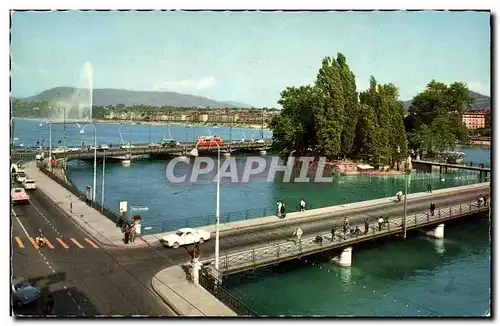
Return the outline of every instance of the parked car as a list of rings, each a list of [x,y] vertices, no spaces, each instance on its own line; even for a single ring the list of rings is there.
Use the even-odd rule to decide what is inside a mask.
[[[26,178],[22,183],[24,189],[29,190],[34,190],[36,189],[36,185],[34,180]]]
[[[163,147],[171,147],[180,146],[180,143],[178,142],[174,139],[162,139],[160,142],[160,146]]]
[[[20,170],[17,170],[16,177],[16,182],[20,183],[24,182],[24,181],[26,178],[26,173],[22,170],[18,169]]]
[[[37,153],[35,157],[37,161],[38,159],[39,161],[44,159],[44,155],[45,156],[43,152],[38,152],[40,153]]]
[[[258,139],[254,142],[257,143],[262,144],[260,143],[264,144],[265,142],[265,140],[263,139]]]
[[[13,188],[11,191],[11,199],[13,203],[13,204],[20,203],[29,202],[29,196],[28,196],[23,188]]]
[[[157,143],[151,143],[150,145],[149,143],[147,147],[150,148],[157,148],[161,147],[161,145]]]
[[[210,233],[206,231],[202,230],[197,230],[190,228],[182,228],[177,230],[175,234],[170,234],[162,237],[161,242],[167,247],[178,248],[180,246],[197,243],[202,243],[210,239]]]
[[[32,285],[29,281],[25,280],[17,279],[12,279],[12,301],[15,307],[20,307],[36,301],[40,299],[40,289]]]
[[[99,147],[99,149],[104,150],[105,149],[109,149],[110,147],[109,146],[105,144],[101,144]]]

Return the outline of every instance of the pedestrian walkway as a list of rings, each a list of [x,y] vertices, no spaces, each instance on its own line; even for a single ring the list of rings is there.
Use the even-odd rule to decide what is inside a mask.
[[[95,242],[87,238],[79,239],[72,238],[68,238],[56,237],[58,238],[51,239],[45,238],[45,245],[42,247],[46,247],[50,249],[58,249],[62,248],[67,250],[71,248],[84,249],[98,249],[99,247]],[[13,239],[13,243],[17,248],[23,249],[32,247],[36,249],[40,248],[36,241],[36,239],[32,237],[19,237],[15,236]]]
[[[38,190],[43,192],[59,207],[69,216],[83,229],[95,239],[101,246],[120,247],[125,247],[121,230],[112,221],[95,209],[89,206],[79,198],[46,175],[36,167],[36,162],[27,162],[25,169],[27,175],[36,182]],[[148,245],[138,237],[134,243],[129,243],[126,247],[138,247]]]
[[[237,316],[237,314],[230,309],[211,294],[200,285],[195,285],[188,280],[185,271],[179,266],[172,266],[161,271],[154,276],[152,282],[152,286],[155,292],[180,316]]]

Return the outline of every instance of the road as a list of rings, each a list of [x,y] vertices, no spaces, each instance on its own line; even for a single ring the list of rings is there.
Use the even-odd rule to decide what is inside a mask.
[[[150,284],[155,273],[163,268],[165,264],[170,264],[155,248],[146,248],[134,251],[124,250],[110,250],[103,248],[72,222],[39,191],[32,191],[31,196],[31,204],[13,206],[17,217],[13,217],[12,242],[13,251],[12,258],[13,276],[33,281],[42,291],[42,298],[39,303],[15,311],[19,314],[39,314],[49,293],[53,294],[55,301],[54,313],[60,316],[131,315],[170,316],[174,314],[153,291]],[[37,237],[39,228],[43,231],[44,235],[49,242],[42,248],[36,249],[29,239]]]
[[[31,204],[13,206],[17,217],[13,217],[12,245],[13,249],[12,261],[13,269],[13,276],[33,280],[42,290],[42,299],[40,304],[18,310],[20,314],[38,314],[48,293],[52,293],[56,301],[54,313],[62,316],[127,315],[169,316],[174,314],[151,289],[151,280],[158,271],[170,266],[187,262],[189,258],[185,248],[173,249],[164,248],[160,245],[142,248],[110,249],[102,246],[83,231],[41,192],[37,190],[30,193]],[[298,224],[304,232],[304,237],[317,233],[328,231],[333,225],[342,223],[344,216],[348,215],[351,225],[363,222],[369,216],[373,223],[379,215],[401,216],[403,211],[403,203],[351,211],[349,215],[344,212],[312,221],[298,221],[279,228],[264,228],[227,235],[221,235],[220,248],[221,254],[240,251],[266,243],[289,240]],[[489,187],[484,187],[480,189],[464,192],[457,195],[433,198],[438,208],[475,200],[478,194],[488,193]],[[429,206],[429,199],[415,199],[408,202],[408,214],[427,210]],[[49,242],[42,248],[36,249],[30,241],[28,237],[36,238],[39,229],[43,230],[45,236]],[[201,244],[202,259],[212,257],[214,252],[214,240]]]

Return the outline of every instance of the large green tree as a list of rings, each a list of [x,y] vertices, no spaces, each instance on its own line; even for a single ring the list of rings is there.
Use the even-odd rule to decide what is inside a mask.
[[[433,80],[427,85],[425,90],[415,96],[409,109],[409,114],[405,119],[405,124],[411,148],[421,151],[423,150],[429,153],[439,152],[455,146],[456,142],[467,143],[467,130],[462,121],[462,117],[463,111],[471,106],[473,100],[465,83],[457,82],[447,85]]]

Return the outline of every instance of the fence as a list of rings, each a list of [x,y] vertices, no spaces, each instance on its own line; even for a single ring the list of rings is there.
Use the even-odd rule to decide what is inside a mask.
[[[115,213],[108,208],[104,206],[97,203],[98,202],[88,200],[84,194],[72,183],[61,178],[57,175],[49,170],[46,165],[42,165],[37,163],[40,170],[41,171],[48,176],[53,180],[66,189],[93,208],[101,212],[105,216],[112,221],[116,223],[120,217]]]
[[[199,275],[199,282],[204,288],[232,310],[239,316],[258,316],[258,314],[250,308],[244,304],[241,300],[231,294],[223,287],[221,283],[217,281],[217,277],[211,274],[209,270],[205,268],[201,268]]]
[[[215,224],[216,222],[215,214],[208,214],[200,216],[178,219],[161,222],[143,224],[143,234],[152,234],[173,231],[182,228],[187,228],[185,227],[194,228]],[[276,205],[266,207],[236,211],[220,214],[220,223],[226,223],[270,216],[276,215],[277,211]],[[308,209],[322,208],[323,206],[308,204],[307,210]],[[299,211],[299,207],[295,210],[287,210],[287,213],[291,213]]]
[[[400,233],[402,230],[403,217],[399,217],[388,220],[381,224],[370,224],[367,233],[362,232],[345,234],[341,231],[325,234],[285,242],[246,251],[223,255],[221,256],[219,267],[222,274],[229,274],[281,262],[331,249],[337,248],[391,234]],[[449,219],[480,212],[488,211],[489,206],[481,206],[476,202],[470,202],[470,203],[457,205],[436,210],[432,216],[429,212],[421,213],[417,213],[406,217],[406,229],[412,229],[445,221]],[[321,241],[316,240],[320,237]]]

